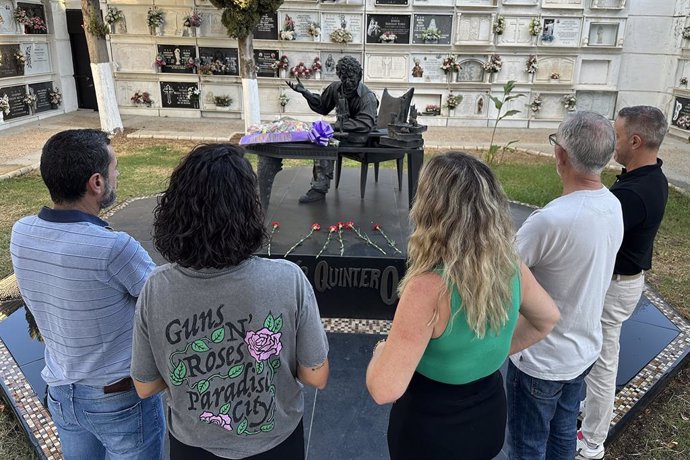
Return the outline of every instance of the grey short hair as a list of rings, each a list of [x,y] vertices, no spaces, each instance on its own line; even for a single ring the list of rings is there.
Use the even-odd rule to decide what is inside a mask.
[[[621,109],[617,116],[624,119],[624,128],[629,136],[636,134],[641,137],[645,147],[653,149],[658,149],[664,138],[668,128],[667,120],[663,113],[658,108],[650,106],[634,106]]]
[[[558,142],[566,150],[569,160],[577,171],[586,174],[600,174],[612,157],[615,146],[615,131],[610,121],[598,113],[584,111],[580,111],[572,114],[563,121],[557,130]]]

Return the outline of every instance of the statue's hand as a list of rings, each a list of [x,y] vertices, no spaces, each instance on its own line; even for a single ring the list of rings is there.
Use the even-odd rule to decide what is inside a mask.
[[[294,83],[290,81],[289,81],[284,82],[293,90],[303,95],[306,91],[305,87],[304,87],[299,78],[300,77],[296,77],[297,83]]]

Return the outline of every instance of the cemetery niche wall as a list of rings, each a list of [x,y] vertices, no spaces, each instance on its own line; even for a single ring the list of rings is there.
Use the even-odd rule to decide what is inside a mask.
[[[337,77],[334,66],[342,56],[354,56],[363,66],[363,81],[381,97],[384,88],[397,95],[415,86],[415,104],[427,124],[490,126],[490,95],[499,95],[506,81],[516,80],[515,91],[525,94],[524,102],[541,96],[543,110],[532,111],[528,102],[515,106],[521,113],[504,121],[507,126],[556,126],[568,111],[560,102],[564,96],[574,95],[581,103],[611,117],[615,114],[622,49],[629,7],[624,0],[321,0],[315,1],[286,0],[276,14],[265,15],[254,31],[254,57],[257,68],[262,118],[269,119],[282,114],[316,118],[300,98],[285,89],[284,80],[299,77],[308,89],[319,92]],[[153,35],[146,24],[146,13],[153,2],[115,0],[106,4],[122,11],[126,25],[109,36],[117,81],[128,87],[120,98],[124,114],[130,111],[157,116],[167,109],[166,115],[194,117],[214,116],[239,117],[242,96],[237,41],[226,36],[220,12],[206,0],[177,0],[167,3],[155,3],[164,14],[164,25]],[[168,102],[168,93],[161,93],[164,81],[167,89],[195,84],[200,94],[198,109],[175,95],[175,102]],[[129,99],[136,88],[148,88],[154,103],[133,107]],[[183,19],[194,9],[201,14],[202,22],[193,35],[186,32]],[[234,99],[230,110],[223,113],[213,101],[219,93]],[[445,105],[450,94],[463,97],[461,103],[450,112]],[[441,113],[425,111],[426,106],[443,106]],[[497,69],[486,64],[497,57],[501,60]],[[153,61],[165,61],[159,68]]]
[[[20,2],[9,0],[0,0],[0,98],[7,96],[8,108],[0,113],[0,128],[4,128],[16,123],[61,113],[62,95],[58,88],[62,86],[60,75],[55,66],[53,53],[62,51],[67,53],[67,58],[71,59],[69,51],[56,45],[53,25],[43,3],[39,1],[31,2]],[[55,99],[51,102],[51,93],[56,94]]]

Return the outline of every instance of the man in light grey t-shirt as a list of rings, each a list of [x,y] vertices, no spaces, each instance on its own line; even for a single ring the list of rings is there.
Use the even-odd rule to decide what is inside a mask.
[[[507,379],[510,459],[574,459],[576,447],[576,424],[584,378],[598,357],[602,345],[601,320],[604,297],[610,281],[616,254],[623,238],[623,224],[620,202],[601,184],[600,173],[611,158],[615,143],[614,131],[610,122],[600,115],[590,112],[577,112],[568,117],[549,138],[554,147],[557,169],[563,184],[562,195],[531,215],[517,233],[516,242],[520,256],[559,307],[561,319],[546,338],[521,352],[511,356]]]

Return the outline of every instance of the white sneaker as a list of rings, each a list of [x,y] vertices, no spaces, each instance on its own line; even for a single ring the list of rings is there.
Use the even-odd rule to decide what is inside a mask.
[[[577,431],[577,437],[576,460],[598,460],[603,459],[605,451],[603,444],[595,445],[597,444],[592,444],[586,441],[581,431]]]

